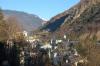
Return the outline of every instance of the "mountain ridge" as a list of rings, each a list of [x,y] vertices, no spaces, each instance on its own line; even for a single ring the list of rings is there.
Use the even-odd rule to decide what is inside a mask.
[[[57,15],[50,19],[52,20],[48,21],[48,22],[45,26],[44,25],[42,29],[51,32],[58,34],[58,36],[63,35],[65,34],[73,36],[72,35],[75,37],[76,36],[78,37],[82,35],[83,34],[88,33],[90,33],[88,34],[93,36],[97,34],[100,29],[99,30],[100,26],[100,0],[81,0],[80,2],[68,10],[65,11]],[[61,18],[64,17],[63,19]],[[100,37],[99,38],[100,40]]]
[[[42,27],[42,22],[45,20],[43,20],[39,17],[37,15],[25,13],[26,12],[12,10],[3,10],[4,18],[6,19],[10,17],[14,17],[17,18],[19,25],[20,23],[23,28],[23,30],[30,31],[31,31],[38,29],[41,25]]]

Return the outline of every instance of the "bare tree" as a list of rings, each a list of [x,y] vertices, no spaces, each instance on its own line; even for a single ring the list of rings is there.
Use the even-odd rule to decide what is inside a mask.
[[[14,39],[21,39],[23,34],[22,35],[22,30],[21,26],[18,22],[18,19],[16,18],[17,17],[11,16],[7,18],[6,21],[8,24],[8,28],[7,32],[9,36],[9,38]]]
[[[7,40],[8,36],[7,32],[8,26],[4,19],[1,9],[0,11],[0,41],[2,41]]]

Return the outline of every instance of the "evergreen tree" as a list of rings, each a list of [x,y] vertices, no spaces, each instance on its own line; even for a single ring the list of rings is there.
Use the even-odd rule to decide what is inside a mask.
[[[6,61],[6,56],[5,52],[4,43],[2,42],[0,42],[0,66],[2,66],[2,63],[5,59]]]

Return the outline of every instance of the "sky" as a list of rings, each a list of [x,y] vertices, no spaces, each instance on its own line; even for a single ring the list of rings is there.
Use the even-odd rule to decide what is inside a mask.
[[[34,14],[40,17],[41,18],[46,19],[44,20],[48,20],[52,17],[70,8],[79,2],[79,0],[0,0],[0,8],[2,9],[11,10],[22,11],[30,14]]]

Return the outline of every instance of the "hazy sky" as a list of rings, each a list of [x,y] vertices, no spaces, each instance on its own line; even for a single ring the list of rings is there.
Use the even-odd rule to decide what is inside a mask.
[[[59,13],[63,12],[63,11],[68,9],[80,1],[78,0],[0,0],[0,7],[3,9],[15,10],[19,11],[23,11],[28,13],[37,15],[42,18],[47,19],[47,20]]]

